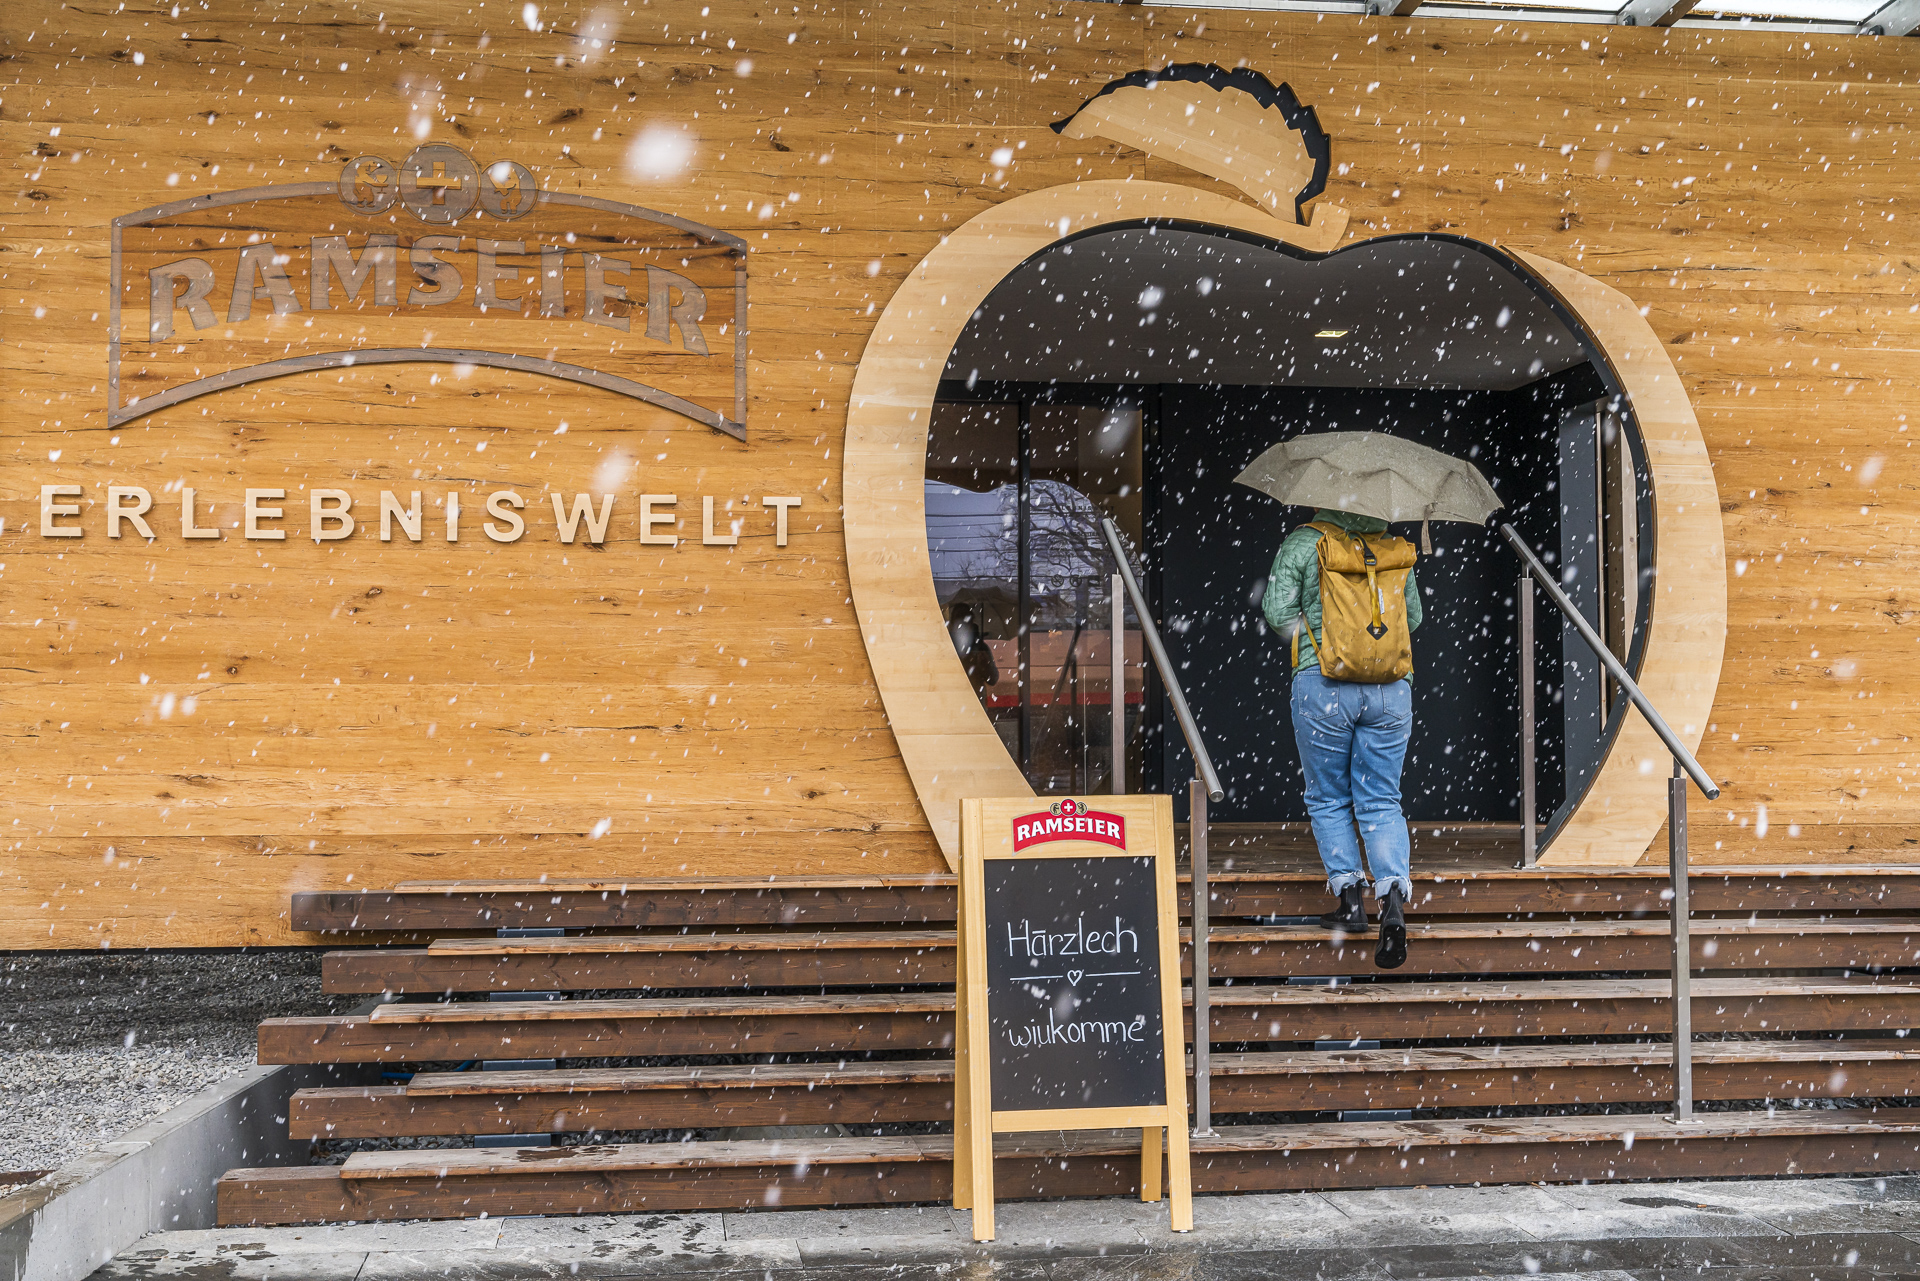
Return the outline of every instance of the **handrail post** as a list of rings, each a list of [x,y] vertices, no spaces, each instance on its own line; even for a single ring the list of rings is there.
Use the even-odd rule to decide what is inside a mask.
[[[1123,586],[1139,621],[1143,644],[1164,684],[1166,696],[1194,760],[1195,776],[1190,785],[1189,849],[1191,874],[1192,966],[1192,1016],[1194,1023],[1194,1137],[1211,1136],[1210,1073],[1211,1024],[1208,931],[1209,891],[1207,873],[1207,808],[1210,801],[1224,799],[1224,790],[1198,730],[1177,675],[1162,642],[1147,603],[1133,575],[1116,527],[1110,518],[1101,519],[1101,529],[1116,563],[1116,597]],[[1124,688],[1119,657],[1115,658],[1116,720],[1123,711]],[[1116,599],[1114,627],[1117,645],[1123,638],[1123,611]],[[1116,729],[1116,764],[1122,761],[1120,731]]]
[[[1691,961],[1686,778],[1681,762],[1675,758],[1673,776],[1669,781],[1669,845],[1671,889],[1670,934],[1672,953],[1672,1043],[1675,1098],[1673,1120],[1677,1125],[1692,1122],[1693,1094],[1691,1040],[1690,967]]]
[[[1018,465],[1016,499],[1017,613],[1016,682],[1019,698],[1017,721],[1018,762],[1021,772],[1029,777],[1032,766],[1033,706],[1032,631],[1033,627],[1032,558],[1031,416],[1028,401],[1022,397],[1018,409],[1017,429]]]
[[[1193,1066],[1194,1078],[1194,1117],[1192,1133],[1193,1137],[1212,1137],[1210,1094],[1210,1053],[1211,1031],[1210,1008],[1209,918],[1207,784],[1197,777],[1190,782],[1189,844],[1191,873]]]
[[[1116,572],[1111,579],[1110,691],[1111,788],[1113,795],[1126,794],[1125,651],[1125,600],[1123,579]]]
[[[1163,681],[1167,698],[1194,760],[1196,774],[1204,781],[1210,798],[1214,800],[1224,799],[1224,790],[1197,728],[1182,688],[1154,623],[1147,603],[1134,579],[1115,525],[1110,518],[1102,518],[1101,527],[1139,622],[1144,645]]]
[[[1523,566],[1515,589],[1519,626],[1519,665],[1521,818],[1523,866],[1532,867],[1537,864],[1536,787],[1536,753],[1533,589],[1531,576]]]
[[[1502,524],[1500,532],[1541,588],[1652,728],[1673,757],[1673,774],[1669,781],[1669,836],[1672,1039],[1674,1086],[1673,1124],[1693,1123],[1692,1039],[1690,985],[1691,954],[1686,786],[1690,777],[1708,799],[1718,799],[1721,790],[1650,702],[1642,690],[1510,524]]]

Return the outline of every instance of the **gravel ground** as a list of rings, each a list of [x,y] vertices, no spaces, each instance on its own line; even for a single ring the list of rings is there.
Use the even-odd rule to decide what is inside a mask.
[[[0,1185],[11,1172],[57,1169],[149,1120],[206,1086],[244,1071],[255,1062],[257,1022],[267,1016],[334,1013],[354,1005],[355,998],[327,996],[319,988],[320,952],[290,950],[0,953]]]

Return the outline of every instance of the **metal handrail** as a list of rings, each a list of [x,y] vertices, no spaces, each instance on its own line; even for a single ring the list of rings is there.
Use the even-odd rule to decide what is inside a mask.
[[[1181,686],[1162,643],[1145,600],[1133,576],[1130,564],[1119,540],[1118,532],[1111,518],[1102,518],[1102,529],[1117,564],[1127,592],[1140,622],[1144,640],[1165,684],[1182,732],[1195,759],[1197,773],[1206,785],[1210,799],[1224,799],[1224,792],[1210,757],[1205,748]]]
[[[1718,798],[1721,790],[1689,750],[1684,746],[1623,666],[1561,590],[1551,574],[1509,524],[1500,526],[1502,535],[1527,566],[1564,617],[1572,623],[1581,637],[1639,710],[1676,760],[1710,800]]]
[[[1141,591],[1111,518],[1102,518],[1101,528],[1118,567],[1118,575],[1139,619],[1144,640],[1165,685],[1177,719],[1195,762],[1197,776],[1190,785],[1190,820],[1189,827],[1193,976],[1193,1016],[1194,1136],[1212,1136],[1210,1097],[1210,1005],[1209,916],[1210,897],[1207,870],[1207,803],[1224,798],[1224,791]],[[1113,716],[1120,716],[1122,689],[1116,686]],[[1115,756],[1114,777],[1124,779],[1124,762]],[[1122,638],[1116,634],[1112,643],[1117,653]],[[1122,741],[1116,731],[1116,749]]]
[[[1668,782],[1672,1039],[1675,1124],[1692,1122],[1693,1090],[1692,1086],[1690,969],[1691,957],[1686,785],[1688,775],[1709,799],[1718,798],[1721,790],[1666,723],[1635,682],[1510,524],[1501,524],[1501,533],[1563,616],[1572,625],[1667,747],[1674,761],[1673,777]],[[1527,722],[1523,736],[1523,756],[1531,756],[1531,653],[1521,653],[1522,703]],[[1524,844],[1530,860],[1532,850],[1531,759],[1522,762],[1527,777],[1523,805]],[[1523,647],[1531,645],[1531,599],[1525,574],[1520,579],[1521,596],[1516,600],[1522,620]]]

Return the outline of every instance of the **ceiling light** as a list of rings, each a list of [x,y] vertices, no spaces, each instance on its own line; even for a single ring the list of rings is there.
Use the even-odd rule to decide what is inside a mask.
[[[1316,332],[1314,336],[1318,338],[1338,338],[1346,336],[1350,331],[1346,329],[1324,329]]]

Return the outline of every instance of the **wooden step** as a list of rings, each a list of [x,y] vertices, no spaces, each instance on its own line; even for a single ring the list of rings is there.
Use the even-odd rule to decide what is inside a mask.
[[[952,984],[954,935],[951,931],[843,929],[825,931],[661,933],[525,939],[443,939],[423,949],[393,948],[327,952],[322,965],[325,990],[342,994],[499,991],[668,990],[677,988]],[[1410,924],[1410,960],[1398,975],[1500,974],[1665,971],[1671,962],[1668,923],[1661,920],[1491,921],[1448,918]],[[1920,965],[1920,921],[1904,918],[1855,919],[1773,917],[1695,920],[1691,931],[1697,972],[1839,968],[1874,969]],[[1372,934],[1350,936],[1312,927],[1226,923],[1211,929],[1210,963],[1216,979],[1372,974]]]
[[[1510,916],[1521,919],[1603,915],[1655,918],[1667,915],[1669,879],[1664,871],[1648,867],[1614,871],[1565,868],[1500,868],[1463,875],[1413,871],[1412,911],[1422,915]],[[1695,913],[1823,913],[1851,916],[1871,913],[1920,911],[1920,867],[1799,868],[1744,866],[1694,869],[1690,878],[1690,902]],[[1320,873],[1272,874],[1222,869],[1210,874],[1210,910],[1216,918],[1316,915],[1332,907]]]
[[[291,923],[294,930],[327,933],[432,933],[446,930],[551,927],[632,929],[737,926],[844,924],[901,925],[955,921],[954,879],[949,875],[901,878],[794,878],[775,881],[722,878],[531,882],[416,882],[376,891],[323,891],[292,894]]]
[[[405,1135],[457,1135],[818,1124],[867,1124],[950,1120],[953,1095],[952,1064],[947,1059],[872,1063],[821,1063],[421,1073],[405,1085],[306,1089],[295,1092],[288,1117],[293,1138],[360,1138]]]
[[[885,1050],[943,1050],[952,1044],[952,995],[933,994],[576,1000],[552,1002],[399,1003],[381,1006],[373,1015],[269,1019],[259,1026],[260,1063],[424,1062],[474,1059],[857,1053]],[[1432,981],[1364,983],[1332,988],[1261,985],[1216,986],[1212,993],[1212,1035],[1216,1043],[1661,1035],[1671,1027],[1667,979]],[[1920,985],[1888,981],[1781,977],[1699,979],[1692,986],[1695,1032],[1884,1031],[1920,1026]]]
[[[1361,983],[1332,988],[1304,986],[1216,986],[1210,994],[1214,1042],[1291,1042],[1356,1039],[1407,1040],[1661,1035],[1671,1030],[1669,979],[1432,981]],[[1920,984],[1868,980],[1781,977],[1696,979],[1691,985],[1693,1026],[1696,1034],[1807,1031],[1890,1031],[1920,1025]]]
[[[1672,1097],[1671,1046],[1662,1042],[1419,1047],[1405,1049],[1218,1053],[1212,1056],[1211,1105],[1215,1113],[1332,1111],[1348,1109],[1562,1107],[1668,1102]],[[1784,1041],[1750,1040],[1695,1042],[1694,1097],[1704,1100],[1765,1100],[1910,1097],[1920,1092],[1920,1050],[1901,1039]]]
[[[353,1153],[344,1166],[230,1171],[218,1184],[218,1222],[224,1226],[344,1220],[753,1209],[775,1200],[784,1207],[943,1202],[951,1198],[951,1139],[945,1136],[889,1137]],[[1657,1178],[1887,1173],[1920,1167],[1920,1117],[1882,1110],[1706,1113],[1685,1127],[1654,1115],[1229,1127],[1193,1143],[1195,1191],[1204,1193],[1499,1182],[1562,1182]],[[1003,1136],[996,1141],[996,1190],[1003,1199],[1138,1194],[1138,1132]]]
[[[950,923],[956,918],[953,879],[949,874],[909,878],[801,878],[765,881],[715,879],[516,882],[419,882],[384,890],[306,892],[292,896],[291,928],[308,932],[421,935],[457,930],[540,927],[640,929],[725,926]],[[1416,863],[1414,907],[1432,914],[1565,916],[1582,914],[1665,915],[1667,876],[1653,867],[1618,870],[1492,867],[1434,870]],[[1920,912],[1920,867],[1738,867],[1694,869],[1690,891],[1696,912],[1826,913]],[[1328,909],[1323,873],[1308,869],[1273,871],[1216,863],[1210,879],[1212,912],[1218,918],[1317,914]]]
[[[952,1065],[946,1059],[852,1064],[792,1064],[420,1073],[404,1086],[312,1088],[295,1092],[289,1117],[292,1137],[313,1139],[794,1125],[945,1121],[952,1117]],[[1585,1044],[1217,1054],[1212,1059],[1212,1103],[1216,1114],[1382,1108],[1478,1108],[1663,1102],[1671,1096],[1670,1047],[1664,1044]],[[1718,1041],[1695,1046],[1695,1096],[1704,1100],[1908,1097],[1920,1089],[1920,1050],[1900,1041]]]
[[[1409,960],[1395,975],[1666,972],[1672,964],[1669,924],[1666,919],[1495,920],[1427,919],[1409,920]],[[1697,973],[1794,969],[1873,969],[1920,965],[1920,920],[1905,918],[1844,919],[1795,917],[1695,919],[1691,924],[1692,966]],[[1377,941],[1373,930],[1352,937],[1311,926],[1263,926],[1230,921],[1210,928],[1210,968],[1216,978],[1376,974],[1372,960]]]
[[[691,953],[719,950],[749,954],[764,952],[911,951],[954,947],[955,936],[952,930],[892,930],[842,929],[829,931],[670,933],[518,938],[471,938],[434,941],[426,950],[436,956],[459,957],[533,956],[537,955]]]
[[[952,993],[923,995],[870,995],[636,999],[547,1002],[471,1002],[382,1005],[373,1015],[268,1019],[259,1026],[260,1063],[425,1062],[447,1060],[865,1052],[887,1049],[943,1049],[952,1045]]]
[[[328,952],[323,959],[323,988],[338,993],[629,990],[685,988],[950,984],[954,981],[953,931],[840,929],[776,933],[682,933],[523,939],[443,939],[424,949],[394,948]]]
[[[1616,1143],[1661,1139],[1667,1130],[1721,1138],[1862,1133],[1920,1141],[1920,1110],[1866,1114],[1790,1112],[1701,1113],[1685,1127],[1657,1114],[1228,1127],[1222,1135],[1193,1141],[1195,1155],[1267,1153],[1279,1155],[1350,1150],[1361,1140],[1403,1151],[1459,1144],[1489,1148],[1571,1140]],[[347,1180],[450,1179],[521,1172],[531,1167],[551,1172],[606,1173],[626,1170],[761,1167],[802,1162],[820,1166],[869,1164],[878,1161],[937,1161],[951,1158],[952,1137],[929,1136],[726,1141],[694,1144],[652,1143],[513,1148],[471,1148],[356,1152],[349,1155],[340,1173]],[[996,1136],[996,1153],[1130,1154],[1138,1151],[1138,1132],[1093,1132],[1070,1148],[1061,1143],[1066,1135]]]

